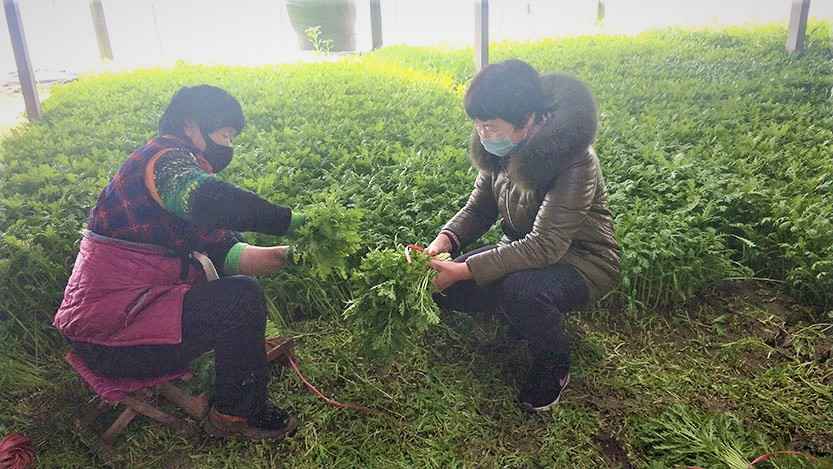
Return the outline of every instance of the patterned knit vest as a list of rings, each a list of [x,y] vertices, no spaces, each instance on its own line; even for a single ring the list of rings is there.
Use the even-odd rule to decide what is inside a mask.
[[[163,208],[151,194],[146,181],[147,177],[152,179],[153,175],[146,175],[146,170],[150,161],[161,152],[177,150],[193,155],[199,165],[208,172],[212,172],[209,164],[193,147],[174,137],[166,137],[153,138],[144,146],[132,153],[101,193],[95,206],[91,211],[88,221],[88,227],[91,231],[106,236],[129,241],[159,245],[167,248],[179,255],[186,255],[193,250],[199,250],[202,246],[219,241],[229,235],[228,231],[200,226],[177,216]]]

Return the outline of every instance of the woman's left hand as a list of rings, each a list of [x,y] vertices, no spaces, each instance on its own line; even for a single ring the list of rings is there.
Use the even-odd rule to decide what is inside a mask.
[[[466,262],[460,262],[431,260],[430,267],[437,271],[438,275],[433,279],[433,283],[437,290],[442,291],[448,288],[458,282],[471,279],[472,275]]]

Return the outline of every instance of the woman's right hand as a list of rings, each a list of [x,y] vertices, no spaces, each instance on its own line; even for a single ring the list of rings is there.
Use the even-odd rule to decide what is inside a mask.
[[[271,274],[281,269],[291,262],[291,249],[287,246],[281,246],[261,247],[249,245],[245,247],[244,251],[241,253],[239,270],[242,275],[258,276]]]
[[[439,233],[436,237],[428,246],[425,251],[426,254],[433,257],[441,253],[450,253],[452,249],[452,245],[451,241],[447,235],[443,233]]]

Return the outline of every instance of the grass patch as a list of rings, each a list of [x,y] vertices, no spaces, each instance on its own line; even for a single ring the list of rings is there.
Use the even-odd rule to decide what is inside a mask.
[[[797,58],[783,54],[783,28],[749,28],[702,32],[670,30],[629,37],[595,37],[497,45],[496,58],[520,57],[545,70],[567,70],[588,81],[600,103],[602,123],[598,143],[624,257],[622,285],[604,308],[573,315],[567,323],[576,349],[573,381],[563,403],[550,415],[528,416],[513,403],[528,366],[526,345],[508,337],[504,326],[490,317],[449,316],[413,339],[390,363],[373,362],[341,312],[351,295],[350,280],[315,280],[290,269],[263,281],[270,302],[271,330],[298,336],[304,372],[329,395],[382,410],[369,417],[325,407],[285,371],[271,382],[270,395],[303,419],[297,436],[281,444],[185,438],[140,419],[119,442],[120,467],[660,467],[687,464],[728,467],[767,451],[799,450],[827,463],[833,455],[832,332],[833,251],[832,128],[829,93],[830,25],[811,24],[807,53]],[[0,357],[7,379],[0,382],[0,432],[22,431],[34,437],[42,467],[89,467],[101,464],[87,448],[92,435],[76,432],[72,423],[80,404],[90,397],[60,359],[61,342],[48,325],[70,270],[80,228],[90,205],[127,153],[151,136],[165,103],[180,85],[207,82],[226,87],[242,100],[250,125],[239,138],[235,159],[224,177],[280,203],[303,208],[313,193],[326,192],[333,203],[362,210],[360,247],[343,264],[349,278],[367,252],[431,238],[467,197],[474,175],[465,155],[470,125],[461,108],[461,92],[471,75],[470,53],[396,47],[338,63],[253,68],[188,66],[93,77],[52,89],[41,123],[15,128],[0,147],[0,313],[0,330],[10,338]],[[804,467],[801,459],[784,457],[768,464],[774,467]],[[725,278],[768,277],[764,283],[726,282]],[[250,241],[267,244],[283,240],[257,235]],[[205,384],[211,367],[199,366]]]

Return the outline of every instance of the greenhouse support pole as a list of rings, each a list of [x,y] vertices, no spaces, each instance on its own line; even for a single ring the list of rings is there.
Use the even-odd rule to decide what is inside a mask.
[[[374,50],[382,47],[383,43],[382,28],[381,5],[381,0],[370,0],[371,31],[372,35],[372,49]]]
[[[105,60],[113,60],[113,53],[105,16],[103,6],[101,0],[90,0],[90,8],[100,54],[100,57]]]
[[[792,4],[786,48],[787,52],[791,54],[799,54],[804,51],[806,30],[809,13],[810,4],[810,0],[793,0]]]
[[[30,58],[18,2],[17,0],[4,0],[4,8],[15,59],[19,80],[25,104],[27,116],[30,121],[40,120],[41,114],[41,108]]]
[[[489,63],[489,0],[475,0],[475,39],[474,43],[475,61],[475,71],[479,71]]]

